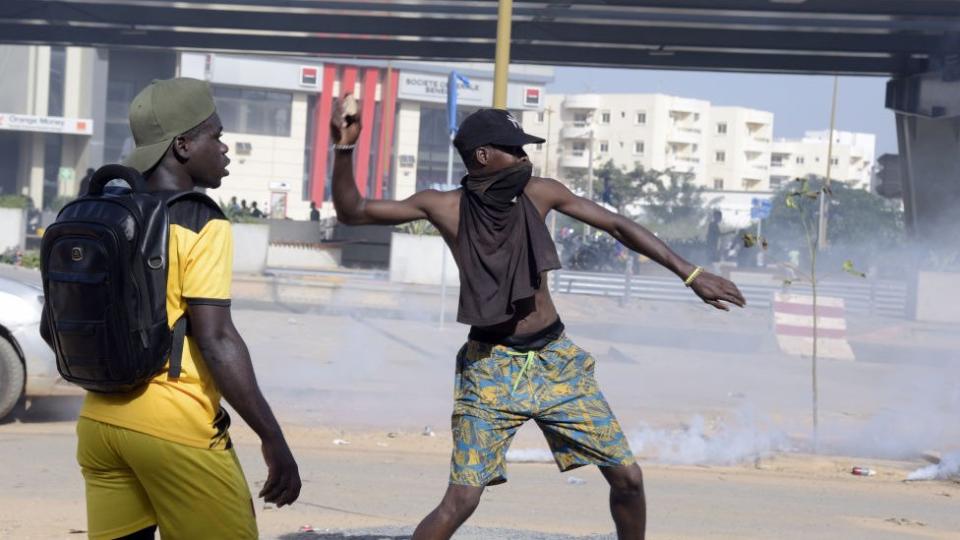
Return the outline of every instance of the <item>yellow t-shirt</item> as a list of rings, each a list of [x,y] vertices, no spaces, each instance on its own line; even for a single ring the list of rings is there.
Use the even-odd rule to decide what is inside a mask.
[[[170,379],[165,369],[147,384],[129,393],[115,394],[88,393],[79,416],[194,447],[216,449],[231,447],[228,431],[230,418],[220,405],[221,395],[192,337],[188,335],[183,348],[181,376],[177,379]],[[174,202],[170,209],[169,256],[166,307],[170,328],[186,311],[188,305],[205,304],[229,306],[232,270],[233,241],[229,222],[211,201],[207,204],[190,198]]]

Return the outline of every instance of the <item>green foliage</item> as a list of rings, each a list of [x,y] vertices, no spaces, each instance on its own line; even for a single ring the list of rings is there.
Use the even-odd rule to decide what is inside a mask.
[[[660,238],[670,241],[700,239],[706,232],[704,225],[710,210],[711,203],[705,200],[703,196],[704,188],[693,183],[691,175],[668,171],[661,173],[650,171],[646,174],[657,176],[644,198],[642,222],[649,228],[657,232]]]
[[[708,214],[710,205],[703,197],[704,188],[694,184],[691,175],[670,170],[660,171],[638,167],[630,171],[616,166],[611,159],[595,171],[593,191],[595,201],[602,202],[614,208],[622,215],[637,219],[646,226],[657,233],[660,238],[670,241],[693,241],[701,239],[705,230],[703,224]],[[582,194],[586,193],[586,175],[578,174],[572,178],[574,189]],[[638,209],[640,215],[631,215],[631,211]]]
[[[402,224],[397,227],[398,232],[415,235],[440,236],[439,232],[433,224],[426,220],[421,220],[423,219]]]
[[[852,260],[847,260],[843,262],[842,267],[843,271],[851,275],[858,277],[865,278],[866,274],[856,269]]]
[[[628,207],[636,204],[652,189],[660,182],[659,178],[660,173],[638,167],[628,172],[624,169],[618,168],[611,160],[601,166],[595,173],[594,198],[612,206],[621,214],[627,214]]]
[[[20,195],[0,195],[0,208],[4,208],[25,209],[29,207],[29,201],[27,197]]]
[[[0,255],[0,263],[21,266],[27,268],[39,268],[40,262],[40,254],[39,250],[30,250],[22,252],[19,257],[16,250],[8,250]]]
[[[895,203],[869,192],[849,187],[840,182],[832,182],[828,200],[829,204],[827,237],[829,250],[825,255],[829,264],[835,266],[847,259],[854,259],[863,264],[871,265],[880,261],[905,241],[903,212]],[[770,240],[773,258],[786,259],[788,251],[797,250],[806,255],[807,249],[803,220],[812,226],[814,236],[819,218],[819,199],[823,180],[819,178],[799,179],[782,188],[774,197],[771,215],[763,224],[764,236]]]

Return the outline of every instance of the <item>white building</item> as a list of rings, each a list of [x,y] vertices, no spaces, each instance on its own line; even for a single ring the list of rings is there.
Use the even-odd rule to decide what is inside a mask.
[[[525,129],[548,140],[546,144],[528,151],[534,164],[546,175],[567,179],[586,175],[592,158],[594,168],[611,160],[618,166],[629,169],[639,166],[660,171],[671,170],[691,174],[695,182],[709,189],[765,192],[769,189],[770,148],[773,130],[773,113],[737,107],[715,107],[706,101],[656,94],[579,94],[547,96],[547,110],[525,113],[523,122]]]
[[[97,84],[93,74],[106,74],[106,67],[96,50],[58,47],[0,46],[0,169],[0,195],[23,195],[31,197],[35,205],[41,208],[53,202],[58,196],[75,195],[79,180],[86,168],[100,161],[104,142],[104,103],[95,101],[92,96],[105,95],[106,87]]]
[[[329,179],[332,167],[329,126],[333,98],[352,91],[360,101],[364,127],[356,155],[356,179],[361,192],[377,198],[403,198],[419,190],[447,183],[449,132],[446,108],[447,75],[453,68],[471,80],[459,86],[458,119],[492,103],[493,64],[456,64],[329,59],[164,51],[116,50],[70,47],[0,45],[0,164],[0,194],[28,194],[41,209],[60,197],[74,197],[85,169],[121,161],[134,146],[127,119],[128,105],[137,93],[155,79],[185,76],[210,81],[232,160],[229,176],[212,196],[225,202],[234,197],[270,210],[271,217],[307,219],[311,200],[316,202],[325,216],[333,215]],[[518,115],[543,109],[546,96],[544,86],[553,79],[553,68],[536,66],[512,66],[507,106]],[[452,181],[457,184],[465,169],[455,155]]]
[[[832,151],[832,163],[829,171],[831,178],[861,189],[870,189],[876,158],[876,136],[872,134],[835,131],[832,150],[830,148],[828,130],[806,132],[803,138],[799,140],[782,139],[774,142],[771,163],[771,184],[776,187],[797,178],[804,178],[811,175],[826,177],[828,172],[828,153]]]
[[[770,190],[770,164],[774,117],[773,113],[738,107],[712,107],[710,115],[710,120],[708,144],[710,148],[709,164],[706,170],[707,177],[701,183],[710,189],[724,191],[766,192]]]

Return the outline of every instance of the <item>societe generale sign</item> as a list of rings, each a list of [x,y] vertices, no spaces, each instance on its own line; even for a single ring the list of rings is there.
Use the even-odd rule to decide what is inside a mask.
[[[84,135],[93,135],[93,120],[89,119],[29,115],[6,113],[0,113],[0,130],[54,133]]]
[[[447,76],[442,74],[401,71],[399,78],[398,99],[423,102],[446,103],[447,95]],[[461,82],[458,85],[458,103],[461,105],[490,107],[493,96],[493,80],[471,76],[469,85]],[[542,86],[526,86],[510,83],[508,87],[508,108],[517,109],[536,110],[542,108],[544,90]]]

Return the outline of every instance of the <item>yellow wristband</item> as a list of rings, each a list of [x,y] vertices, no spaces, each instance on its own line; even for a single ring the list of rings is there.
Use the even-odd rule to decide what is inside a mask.
[[[698,265],[684,281],[685,286],[689,287],[693,282],[704,270],[704,269]]]

